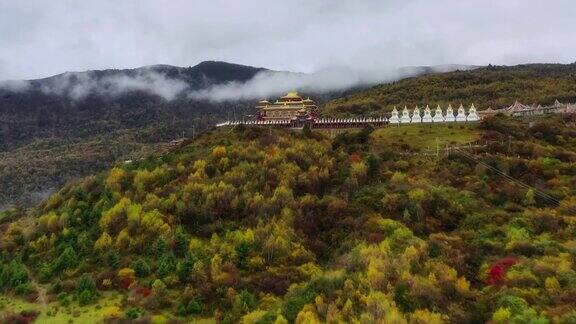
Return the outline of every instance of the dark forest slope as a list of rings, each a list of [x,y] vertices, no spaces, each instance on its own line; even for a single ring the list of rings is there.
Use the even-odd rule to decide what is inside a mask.
[[[165,143],[182,135],[191,136],[193,131],[197,133],[210,127],[216,121],[225,118],[235,112],[240,116],[251,111],[254,104],[245,102],[233,102],[219,103],[192,99],[188,95],[191,91],[204,89],[210,86],[230,82],[245,82],[259,72],[268,70],[229,63],[208,61],[187,68],[164,65],[149,66],[135,69],[71,72],[47,78],[15,84],[26,85],[19,88],[0,86],[0,211],[5,203],[29,204],[70,180],[104,168],[116,162],[128,159],[138,159],[163,148]]]
[[[8,149],[41,137],[78,137],[97,134],[117,129],[149,126],[155,123],[171,123],[175,118],[189,123],[195,120],[202,123],[226,115],[228,106],[190,99],[188,95],[191,91],[204,89],[212,85],[235,81],[243,83],[265,69],[221,62],[208,61],[187,68],[164,65],[149,66],[135,69],[70,72],[43,79],[28,81],[27,86],[17,92],[10,88],[0,89],[0,148]]]

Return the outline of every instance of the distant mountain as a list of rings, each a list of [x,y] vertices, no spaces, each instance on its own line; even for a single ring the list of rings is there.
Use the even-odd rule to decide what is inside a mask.
[[[68,72],[47,78],[29,81],[17,91],[12,88],[0,86],[0,148],[10,148],[38,137],[65,136],[76,136],[80,133],[108,131],[112,127],[128,128],[145,126],[152,122],[171,121],[174,117],[190,122],[195,118],[204,123],[208,113],[211,117],[225,115],[228,111],[226,107],[197,101],[188,97],[187,93],[214,85],[235,81],[244,82],[265,69],[221,62],[208,61],[186,68],[164,65],[149,66],[133,69],[78,72]]]
[[[214,61],[207,61],[192,67],[179,67],[167,65],[154,65],[133,69],[69,72],[38,80],[0,82],[0,209],[3,203],[25,203],[40,199],[52,189],[67,181],[103,168],[122,160],[139,158],[165,147],[165,143],[182,135],[191,136],[211,127],[217,120],[251,113],[254,103],[242,101],[216,103],[192,98],[189,93],[215,85],[233,82],[246,82],[260,72],[276,73],[267,69]]]
[[[86,75],[94,79],[103,79],[107,77],[127,76],[132,77],[151,72],[165,75],[168,79],[175,79],[187,82],[191,89],[197,89],[203,88],[209,85],[234,81],[244,82],[250,79],[259,72],[271,70],[260,68],[218,61],[204,61],[193,67],[181,67],[162,64],[146,66],[132,69],[118,69],[96,70],[81,72],[68,72],[50,77],[29,81],[38,88],[44,86],[49,83],[56,81],[64,76],[72,76],[80,80]]]
[[[399,70],[401,74],[417,76],[428,74],[439,73],[443,73],[455,71],[464,71],[473,70],[481,67],[482,66],[473,65],[449,64],[444,65],[426,66],[411,66],[401,67]]]

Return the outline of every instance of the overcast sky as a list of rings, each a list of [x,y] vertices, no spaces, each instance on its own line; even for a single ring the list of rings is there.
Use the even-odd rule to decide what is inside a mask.
[[[67,71],[112,68],[128,68],[161,63],[183,66],[192,66],[204,60],[219,60],[282,70],[310,72],[333,66],[343,66],[354,69],[386,68],[415,65],[462,64],[513,64],[529,62],[555,62],[568,63],[576,61],[576,0],[408,0],[296,0],[286,1],[256,0],[252,1],[116,0],[73,1],[59,0],[0,0],[0,80],[40,78]]]

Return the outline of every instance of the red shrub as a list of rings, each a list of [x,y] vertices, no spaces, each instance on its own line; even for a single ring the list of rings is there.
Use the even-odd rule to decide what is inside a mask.
[[[39,314],[37,311],[31,310],[26,310],[19,313],[20,314],[10,312],[4,315],[2,319],[2,323],[21,324],[28,324],[33,323]]]
[[[25,310],[20,313],[20,314],[22,317],[31,322],[35,322],[34,321],[38,316],[39,314],[40,313],[34,310]]]
[[[350,157],[350,162],[355,163],[361,162],[362,160],[362,158],[357,154],[352,154]]]
[[[375,233],[370,233],[368,236],[368,242],[373,243],[378,243],[382,241],[383,240],[383,236],[381,233],[377,233],[377,232]]]
[[[512,257],[506,257],[499,260],[493,264],[490,268],[488,275],[488,285],[501,285],[504,283],[507,269],[517,263],[516,259]]]
[[[151,295],[151,290],[145,287],[143,287],[138,285],[134,288],[134,292],[139,295],[140,295],[145,298]]]
[[[123,278],[119,280],[118,285],[120,288],[124,289],[128,289],[134,281],[134,279],[130,278]]]

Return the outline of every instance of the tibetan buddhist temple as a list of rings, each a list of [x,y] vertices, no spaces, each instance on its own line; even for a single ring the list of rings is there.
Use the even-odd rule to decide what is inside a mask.
[[[316,117],[318,109],[313,100],[309,98],[303,99],[299,96],[297,92],[290,92],[272,103],[266,100],[260,101],[256,107],[258,110],[258,120],[271,121],[280,121],[303,120],[313,119]]]

